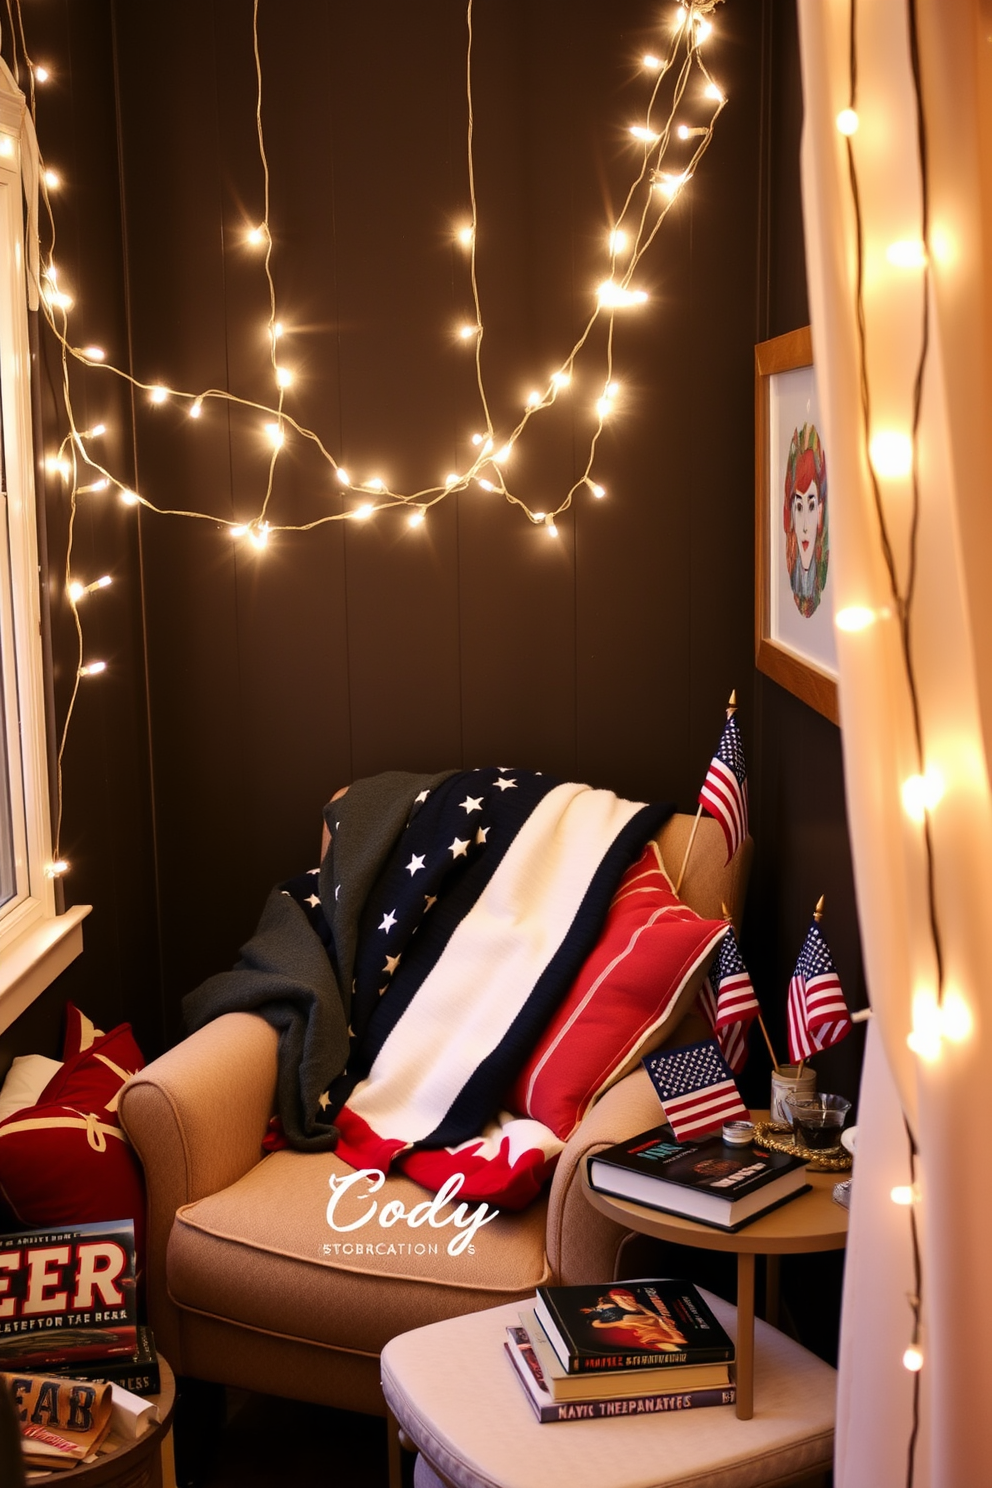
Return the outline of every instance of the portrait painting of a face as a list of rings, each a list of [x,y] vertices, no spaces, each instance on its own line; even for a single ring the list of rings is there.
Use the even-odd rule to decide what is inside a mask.
[[[789,449],[784,487],[783,527],[786,535],[785,558],[794,600],[799,611],[805,617],[811,616],[818,607],[826,581],[829,559],[829,539],[827,519],[827,482],[826,459],[816,427],[805,423],[802,428],[794,430]]]
[[[839,725],[838,663],[834,616],[837,588],[837,554],[831,555],[828,474],[830,441],[819,399],[810,326],[805,326],[757,344],[755,348],[755,661],[758,669],[834,723]]]
[[[833,588],[830,575],[828,461],[817,399],[814,370],[812,365],[772,375],[769,403],[769,507],[767,514],[771,639],[826,675],[835,677],[837,664],[833,617]]]

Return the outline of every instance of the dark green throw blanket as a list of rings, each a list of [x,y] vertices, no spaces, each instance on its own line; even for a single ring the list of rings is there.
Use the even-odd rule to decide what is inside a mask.
[[[323,1151],[335,1147],[338,1131],[325,1117],[319,1101],[332,1077],[344,1069],[348,1055],[352,979],[359,919],[368,894],[408,819],[410,799],[420,790],[432,790],[454,771],[429,775],[389,772],[352,783],[345,795],[324,807],[324,818],[333,839],[319,871],[318,890],[322,908],[333,935],[333,958],[309,925],[300,904],[277,888],[270,893],[257,928],[232,970],[212,976],[184,999],[183,1012],[189,1033],[229,1011],[254,1011],[279,1031],[277,1106],[285,1134],[292,1147]],[[335,883],[343,886],[336,900]]]

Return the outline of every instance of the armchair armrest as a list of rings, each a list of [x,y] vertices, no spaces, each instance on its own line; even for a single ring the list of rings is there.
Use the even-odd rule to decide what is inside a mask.
[[[149,1188],[175,1195],[174,1209],[227,1186],[260,1161],[260,1145],[275,1104],[277,1032],[259,1016],[247,1013],[229,1013],[209,1023],[133,1076],[119,1096],[120,1121],[144,1164]]]
[[[628,1232],[596,1211],[584,1197],[581,1180],[586,1157],[660,1123],[663,1119],[656,1093],[645,1070],[639,1067],[614,1085],[586,1115],[560,1155],[551,1189],[547,1226],[547,1250],[551,1268],[558,1284],[569,1285],[613,1279],[622,1244]]]
[[[144,1167],[147,1215],[145,1277],[151,1323],[162,1351],[181,1368],[177,1318],[167,1299],[166,1250],[176,1211],[183,1205],[227,1187],[261,1161],[261,1143],[275,1103],[277,1032],[260,1017],[246,1013],[231,1013],[214,1020],[136,1074],[122,1090],[118,1106],[120,1121]]]

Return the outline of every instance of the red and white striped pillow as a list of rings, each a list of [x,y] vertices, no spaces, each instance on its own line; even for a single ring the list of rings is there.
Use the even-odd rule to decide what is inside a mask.
[[[624,876],[612,902],[598,942],[506,1098],[511,1110],[543,1122],[564,1141],[569,1137],[590,1105],[610,1086],[635,1067],[643,1055],[658,1047],[693,1000],[727,927],[724,921],[704,920],[679,900],[665,871],[657,843],[652,841]]]

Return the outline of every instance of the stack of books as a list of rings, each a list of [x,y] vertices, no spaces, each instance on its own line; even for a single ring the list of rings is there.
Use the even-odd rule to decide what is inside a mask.
[[[591,1286],[540,1287],[533,1306],[520,1312],[520,1325],[508,1328],[505,1349],[537,1419],[542,1423],[660,1413],[714,1405],[735,1404],[734,1345],[693,1284],[678,1279],[643,1279]]]
[[[159,1364],[151,1331],[138,1324],[133,1223],[129,1220],[29,1229],[0,1236],[0,1372],[22,1375],[45,1375],[91,1383],[112,1383],[139,1395],[157,1394],[161,1387]]]
[[[69,1470],[140,1436],[158,1418],[155,1404],[133,1399],[134,1394],[154,1394],[160,1391],[160,1372],[151,1332],[137,1324],[137,1289],[133,1222],[124,1220],[24,1230],[0,1236],[0,1388],[12,1396],[20,1428],[23,1464],[30,1470]]]

